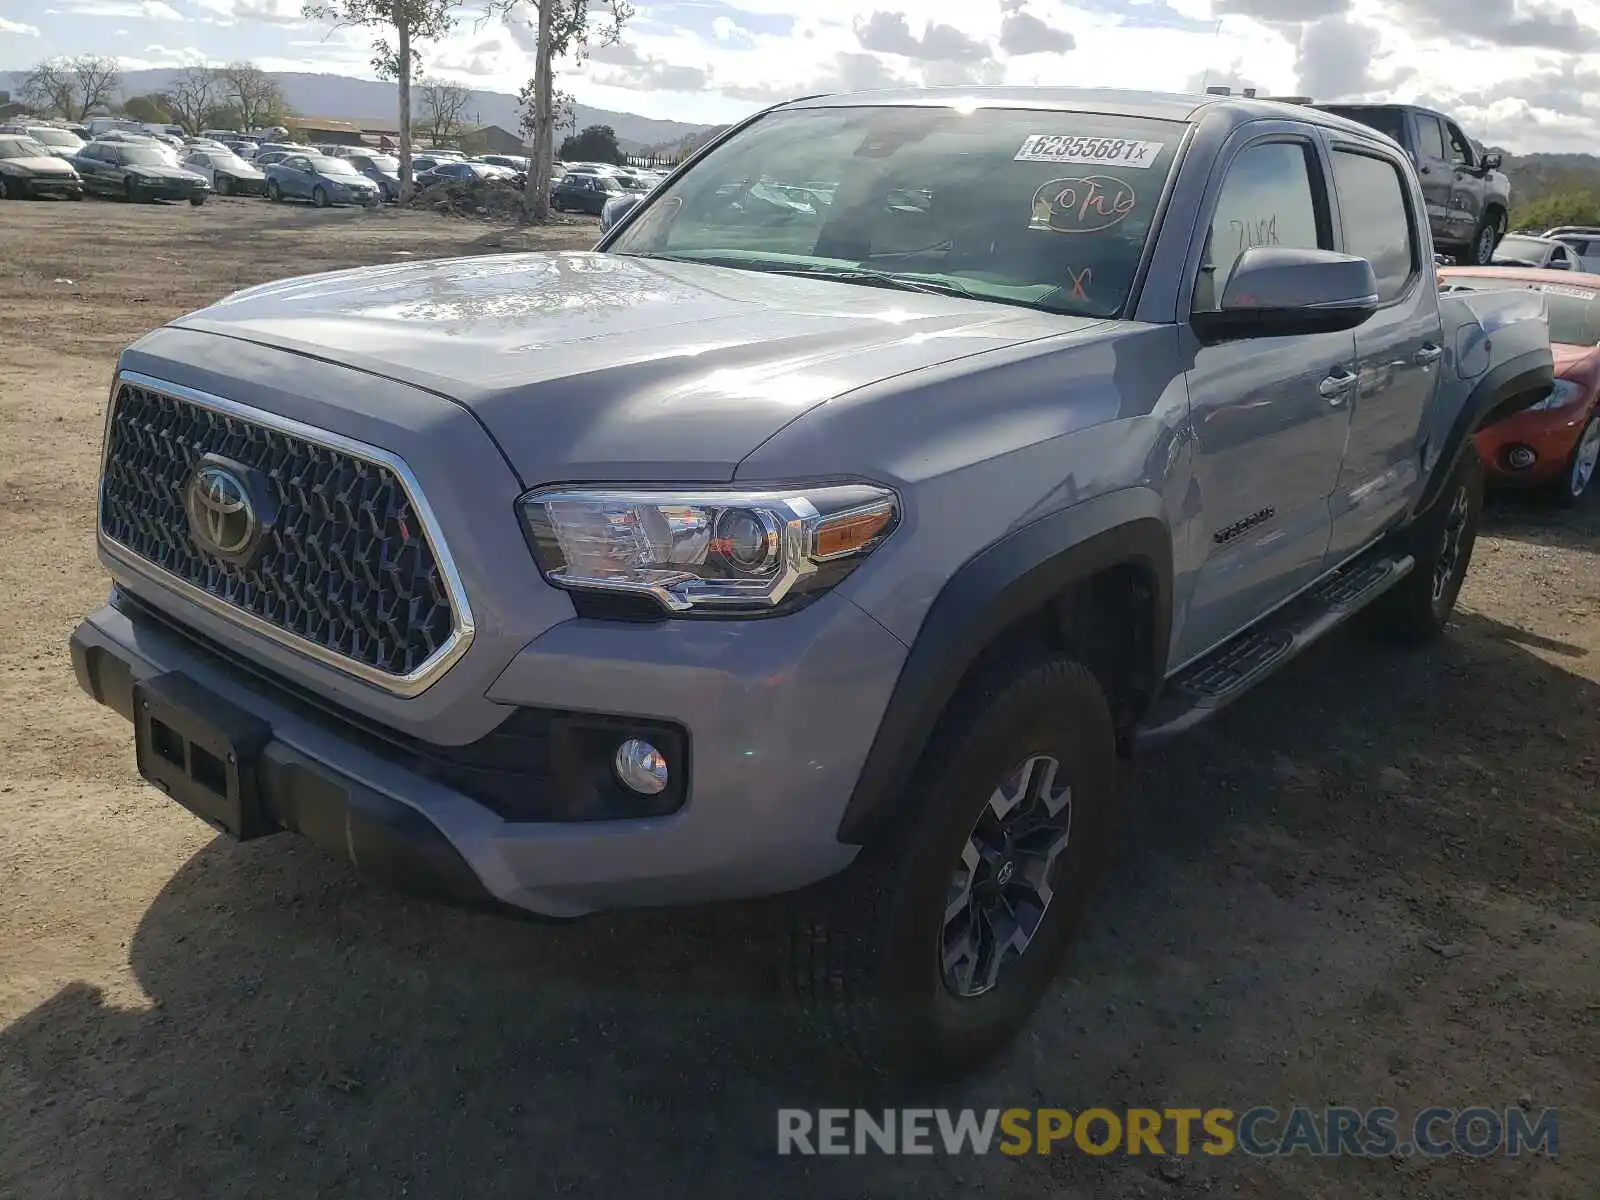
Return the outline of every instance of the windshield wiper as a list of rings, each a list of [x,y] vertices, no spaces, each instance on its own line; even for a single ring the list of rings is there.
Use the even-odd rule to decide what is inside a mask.
[[[676,254],[668,252],[622,252],[627,255],[660,260],[726,266],[761,272],[795,277],[820,279],[971,299],[983,299],[958,282],[919,279],[861,267],[802,266],[770,263],[732,255],[704,254]]]
[[[863,268],[793,267],[763,267],[770,273],[858,284],[972,299],[978,298],[969,288],[953,281],[938,281],[921,279]]]

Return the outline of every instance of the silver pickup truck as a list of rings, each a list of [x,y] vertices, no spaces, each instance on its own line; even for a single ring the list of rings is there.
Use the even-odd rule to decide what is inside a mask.
[[[810,1011],[867,1063],[955,1075],[1015,1034],[1063,961],[1118,808],[1118,756],[1195,725],[1352,617],[1413,641],[1445,627],[1473,549],[1482,489],[1471,433],[1549,392],[1553,362],[1538,292],[1438,294],[1421,189],[1403,152],[1368,128],[1309,108],[1243,99],[1048,89],[864,93],[783,104],[731,129],[621,220],[595,252],[509,255],[374,267],[255,286],[152,332],[122,353],[107,412],[97,538],[114,590],[71,638],[81,686],[131,720],[142,775],[231,837],[299,832],[368,872],[454,899],[564,918],[612,908],[793,892],[792,981]]]

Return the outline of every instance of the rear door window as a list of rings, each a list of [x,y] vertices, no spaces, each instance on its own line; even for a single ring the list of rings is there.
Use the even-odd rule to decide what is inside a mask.
[[[1442,128],[1437,118],[1426,114],[1418,114],[1413,117],[1417,134],[1417,150],[1420,157],[1436,160],[1443,160],[1446,156]]]

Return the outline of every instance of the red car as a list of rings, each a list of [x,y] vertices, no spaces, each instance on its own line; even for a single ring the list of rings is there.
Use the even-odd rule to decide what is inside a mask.
[[[1571,505],[1581,499],[1595,477],[1600,459],[1600,275],[1560,270],[1483,266],[1440,268],[1440,289],[1532,288],[1546,294],[1557,381],[1549,397],[1525,411],[1493,425],[1476,435],[1476,445],[1491,481],[1511,485],[1548,487],[1560,503]]]

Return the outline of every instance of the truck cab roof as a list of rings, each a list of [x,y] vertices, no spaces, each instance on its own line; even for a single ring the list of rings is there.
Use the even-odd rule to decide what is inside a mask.
[[[1265,119],[1284,119],[1319,125],[1365,139],[1374,139],[1373,128],[1301,102],[1301,98],[1285,99],[1240,95],[1167,93],[1132,89],[1022,86],[952,87],[899,88],[828,94],[801,98],[778,107],[788,109],[884,106],[962,106],[1127,115],[1137,117],[1191,123],[1203,116],[1220,118],[1238,125]]]

